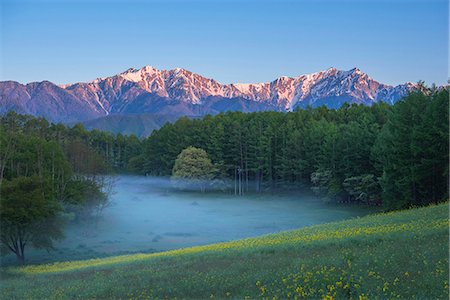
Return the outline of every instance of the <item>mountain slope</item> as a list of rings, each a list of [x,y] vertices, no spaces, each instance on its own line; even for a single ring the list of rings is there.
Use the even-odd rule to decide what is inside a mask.
[[[398,212],[368,216],[356,219],[308,227],[292,231],[235,241],[157,253],[129,255],[82,261],[65,262],[16,268],[3,270],[0,294],[4,299],[47,299],[52,298],[111,299],[126,298],[133,299],[188,298],[192,299],[223,298],[252,299],[258,298],[279,299],[299,298],[326,299],[370,299],[374,298],[427,299],[448,299],[448,253],[449,249],[448,238],[448,203],[440,205]]]
[[[87,100],[67,90],[47,81],[36,83],[31,83],[24,85],[11,81],[0,82],[0,115],[12,110],[24,114],[30,114],[36,116],[42,116],[52,121],[59,122],[69,122],[94,118],[102,114],[101,110],[95,102]]]
[[[69,122],[84,121],[112,114],[119,114],[123,115],[148,113],[181,116],[199,116],[233,110],[248,112],[266,110],[287,111],[312,106],[325,105],[332,108],[339,107],[344,102],[370,105],[380,101],[393,103],[415,88],[416,84],[408,83],[392,87],[378,82],[356,68],[348,71],[343,71],[332,68],[320,72],[294,77],[281,77],[271,82],[251,84],[223,84],[183,69],[160,70],[147,66],[140,69],[130,69],[122,73],[106,78],[99,78],[91,82],[70,84],[58,86],[50,82],[30,83],[25,85],[11,81],[0,82],[0,113],[5,113],[10,110],[44,117],[52,121]]]
[[[315,105],[315,101],[337,97],[346,97],[347,101],[370,104],[374,102],[383,101],[393,103],[415,87],[413,83],[408,83],[394,87],[377,82],[357,68],[347,71],[342,71],[332,68],[320,72],[294,77],[283,76],[271,82],[251,84],[221,84],[214,80],[206,78],[186,70],[178,68],[173,70],[158,70],[149,66],[138,69],[130,69],[117,75],[106,78],[99,78],[88,84],[97,85],[103,89],[107,87],[118,86],[123,82],[134,83],[147,92],[161,97],[194,104],[204,104],[204,100],[211,96],[230,99],[235,98],[240,98],[269,104],[285,110],[295,109],[299,105]]]
[[[120,134],[129,135],[134,134],[139,137],[145,137],[151,134],[152,131],[158,129],[168,122],[174,122],[179,118],[174,115],[147,114],[127,115],[118,115],[110,115],[82,122],[85,128],[89,130],[95,129],[103,131],[108,131],[117,134],[122,133]]]

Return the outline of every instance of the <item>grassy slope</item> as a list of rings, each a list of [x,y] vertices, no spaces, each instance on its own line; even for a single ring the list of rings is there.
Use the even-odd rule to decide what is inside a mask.
[[[4,270],[0,295],[1,299],[18,298],[153,298],[259,298],[293,298],[297,296],[326,297],[379,298],[408,298],[415,297],[432,299],[443,298],[448,299],[448,277],[449,231],[448,204],[373,216],[305,228],[288,232],[237,241],[152,254],[142,254],[102,259],[32,266]]]

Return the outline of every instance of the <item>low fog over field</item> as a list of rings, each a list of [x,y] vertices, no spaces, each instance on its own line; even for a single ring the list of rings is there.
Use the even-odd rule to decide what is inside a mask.
[[[152,252],[250,237],[359,216],[369,213],[368,209],[347,206],[327,205],[317,198],[296,192],[288,195],[266,194],[240,196],[219,192],[195,193],[175,190],[169,180],[156,178],[129,176],[119,176],[116,180],[110,206],[106,208],[97,223],[71,222],[66,226],[66,238],[55,244],[55,251],[48,253],[44,251],[29,250],[27,259],[30,264],[45,261],[69,260],[135,252]],[[15,262],[15,257],[10,256],[3,259],[4,264]]]

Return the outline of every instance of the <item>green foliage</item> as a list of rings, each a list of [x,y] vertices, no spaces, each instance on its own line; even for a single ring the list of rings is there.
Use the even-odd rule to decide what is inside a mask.
[[[374,148],[374,155],[379,163],[382,174],[381,182],[383,190],[383,198],[386,208],[395,209],[434,203],[444,200],[448,197],[448,163],[449,159],[448,138],[448,104],[449,98],[448,89],[429,95],[421,93],[414,93],[396,104],[389,115],[388,120],[377,140],[377,144]]]
[[[143,154],[131,161],[134,170],[139,169],[139,174],[171,175],[178,153],[190,146],[205,149],[223,179],[234,180],[238,177],[243,192],[281,189],[310,186],[323,197],[330,201],[347,201],[377,205],[382,201],[387,209],[392,209],[438,202],[448,198],[448,90],[426,90],[422,93],[413,93],[392,106],[380,102],[370,107],[362,105],[343,105],[340,109],[334,110],[322,107],[286,113],[276,112],[262,112],[245,114],[240,112],[229,112],[199,119],[182,118],[173,124],[167,124],[143,141]]]
[[[207,184],[214,176],[215,170],[214,166],[208,156],[205,150],[193,147],[189,147],[185,149],[178,155],[173,168],[172,175],[172,179],[177,180],[181,180],[182,183],[186,183],[190,184],[199,185],[202,192],[204,192]]]
[[[19,136],[25,137],[25,141],[32,145],[32,140],[26,141],[28,138],[55,143],[63,150],[64,154],[72,160],[77,159],[82,154],[89,153],[89,157],[84,158],[89,159],[91,164],[97,161],[97,166],[107,171],[112,169],[120,171],[127,171],[127,166],[130,159],[142,153],[142,145],[140,140],[134,135],[124,136],[120,134],[116,135],[106,132],[96,130],[88,131],[80,124],[70,127],[65,126],[61,124],[50,124],[45,119],[24,115],[20,115],[13,112],[10,112],[4,116],[0,117],[0,153],[4,154],[9,152],[5,150],[11,149],[14,146],[17,139],[23,139]],[[78,157],[75,152],[79,153]]]
[[[76,174],[91,175],[107,174],[109,171],[109,167],[106,162],[104,158],[90,146],[80,141],[75,140],[68,142],[65,146],[65,150],[67,158]]]
[[[64,194],[65,184],[73,174],[104,174],[114,170],[145,174],[168,176],[172,174],[177,157],[183,150],[190,146],[205,150],[217,170],[217,177],[225,181],[239,182],[239,194],[251,191],[259,192],[263,191],[310,186],[323,197],[330,201],[347,201],[378,205],[381,201],[386,209],[395,209],[438,202],[448,198],[448,117],[449,95],[447,89],[428,89],[423,86],[421,92],[413,93],[392,106],[382,103],[375,104],[371,107],[360,105],[343,105],[340,109],[334,110],[322,107],[286,113],[268,111],[255,113],[229,112],[197,119],[182,118],[173,124],[167,124],[142,141],[133,136],[114,135],[96,130],[86,131],[80,124],[70,128],[60,125],[50,124],[42,118],[34,118],[10,113],[0,119],[0,179],[36,175],[50,178],[61,198]],[[362,182],[365,175],[374,175],[368,182]],[[315,177],[329,171],[329,178]]]
[[[350,177],[345,179],[343,183],[344,188],[353,199],[361,203],[370,204],[374,204],[379,203],[380,187],[374,175],[372,174],[365,174],[365,175]]]
[[[299,299],[303,298],[322,299],[394,299],[448,299],[449,294],[448,243],[449,224],[448,215],[448,203],[442,205],[391,213],[367,216],[361,218],[315,226],[254,238],[156,253],[129,255],[82,261],[65,262],[4,270],[0,292],[1,299],[38,299],[71,298],[94,299],[205,299],[210,298],[261,299]]]
[[[2,250],[15,253],[19,261],[23,264],[25,259],[24,249],[26,245],[31,244],[35,247],[48,249],[52,248],[52,241],[62,237],[61,223],[59,221],[57,215],[62,208],[56,200],[54,193],[50,184],[36,176],[32,177],[18,177],[11,180],[5,180],[2,184],[0,194],[0,215],[1,231],[0,233]]]
[[[311,175],[312,191],[317,195],[324,198],[328,198],[328,190],[331,185],[332,176],[332,172],[330,170],[327,170],[323,171],[313,172]]]
[[[86,177],[77,177],[68,182],[66,191],[67,197],[64,206],[66,212],[75,214],[76,220],[83,221],[97,221],[98,215],[95,215],[109,204],[108,199],[108,194],[102,190],[103,185],[97,181]]]
[[[66,199],[67,199],[66,203],[71,204],[84,206],[95,201],[99,200],[103,200],[106,196],[99,188],[96,182],[85,178],[77,178],[68,182],[66,190]]]
[[[127,164],[127,170],[131,172],[132,173],[144,175],[146,173],[143,173],[143,167],[145,163],[145,158],[143,154],[141,154],[130,158]]]
[[[236,112],[223,114],[198,120],[190,120],[184,119],[172,125],[167,125],[155,132],[145,141],[146,163],[147,168],[144,173],[152,173],[156,175],[170,175],[177,154],[189,145],[202,148],[207,150],[213,162],[219,166],[219,170],[224,178],[234,179],[236,167],[242,170],[246,192],[254,187],[248,184],[254,184],[255,191],[260,191],[266,188],[282,188],[309,184],[310,175],[320,169],[328,169],[333,170],[334,181],[341,182],[347,177],[366,168],[370,163],[367,158],[370,154],[370,146],[375,141],[373,137],[382,124],[373,124],[378,119],[370,114],[379,114],[380,108],[352,106],[345,108],[350,112],[332,111],[325,108],[313,110],[301,110],[291,113],[264,112],[248,114]],[[354,160],[344,168],[339,165],[344,145],[349,160]],[[353,131],[351,136],[346,134],[347,128],[359,127]],[[342,187],[338,186],[335,193],[340,193]],[[350,118],[352,123],[346,124]],[[351,116],[341,117],[347,114]]]
[[[23,176],[29,177],[32,176],[37,176],[48,179],[56,196],[61,199],[63,196],[65,184],[72,175],[72,169],[63,152],[59,144],[52,140],[47,140],[40,136],[21,129],[16,129],[0,126],[0,139],[2,139],[0,150],[1,161],[0,184],[3,178],[10,179]]]
[[[24,263],[24,253],[25,245],[50,249],[52,239],[57,238],[61,235],[62,222],[51,209],[53,205],[64,208],[67,212],[75,212],[78,218],[96,216],[108,204],[107,193],[109,181],[105,175],[115,166],[110,161],[136,155],[136,151],[130,151],[136,144],[136,137],[125,138],[118,136],[116,140],[120,150],[113,157],[107,156],[97,148],[100,140],[107,140],[114,145],[114,139],[108,140],[111,136],[95,132],[88,132],[79,124],[70,129],[62,125],[49,124],[45,119],[19,115],[12,112],[0,118],[0,181],[2,208],[2,235],[2,248],[14,252],[20,262]],[[37,215],[46,211],[48,215]]]

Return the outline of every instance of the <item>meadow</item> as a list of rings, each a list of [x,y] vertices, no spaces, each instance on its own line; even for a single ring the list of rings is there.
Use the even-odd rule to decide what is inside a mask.
[[[154,299],[194,298],[198,299],[229,298],[249,299],[260,298],[266,299],[335,298],[367,299],[382,298],[408,298],[449,299],[448,269],[449,237],[448,203],[427,207],[367,216],[348,220],[307,227],[291,231],[222,243],[180,249],[156,253],[119,256],[97,259],[5,268],[1,270],[2,282],[0,295],[2,299]]]

